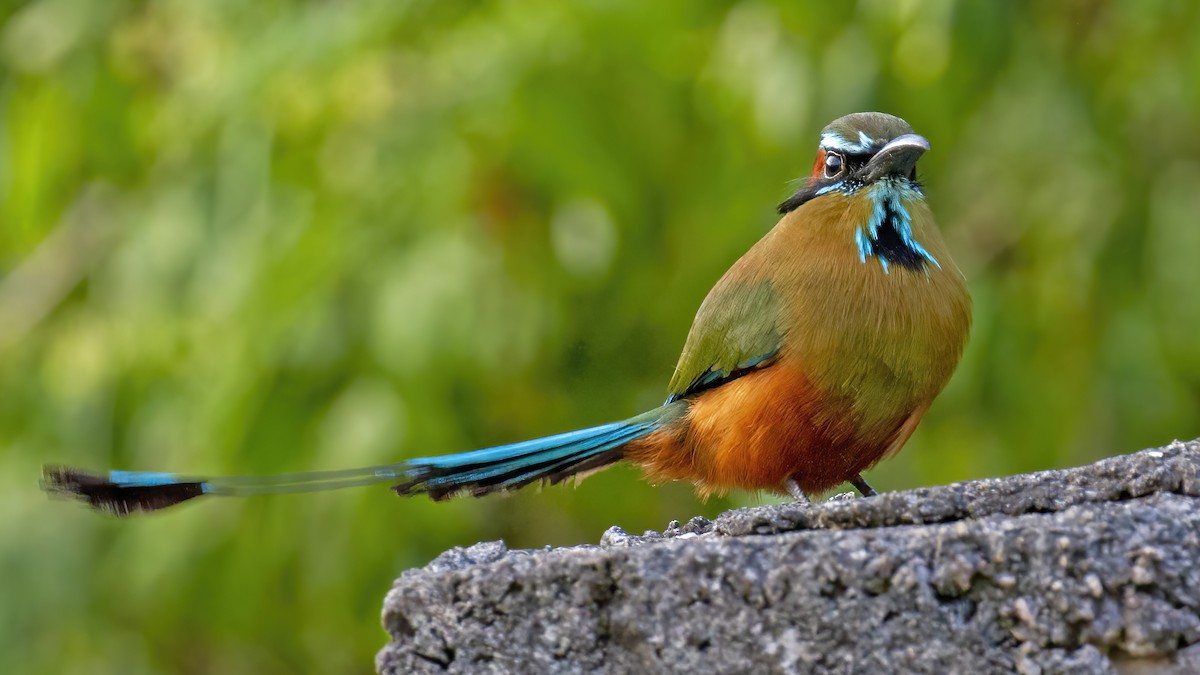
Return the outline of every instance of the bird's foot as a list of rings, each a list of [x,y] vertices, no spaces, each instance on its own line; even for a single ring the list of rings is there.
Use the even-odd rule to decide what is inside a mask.
[[[868,497],[877,496],[878,492],[873,488],[863,479],[861,475],[857,475],[848,482],[857,489],[863,497]]]
[[[854,492],[843,492],[834,495],[827,500],[833,502],[846,502],[854,500],[856,496]]]
[[[789,478],[784,481],[784,486],[788,493],[792,496],[794,503],[801,504],[807,504],[811,501],[805,492],[800,487],[794,479]]]

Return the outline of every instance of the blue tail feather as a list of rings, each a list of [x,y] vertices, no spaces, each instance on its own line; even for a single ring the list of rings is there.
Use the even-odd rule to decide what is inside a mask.
[[[654,425],[647,423],[628,425],[619,423],[573,432],[571,440],[565,443],[548,441],[561,440],[561,437],[552,437],[504,446],[510,454],[501,456],[489,463],[464,462],[461,469],[425,480],[422,484],[430,488],[443,489],[462,485],[477,484],[513,474],[501,482],[507,485],[560,466],[564,463],[571,464],[583,461],[635,439],[653,430]],[[446,463],[438,462],[425,464],[427,460],[419,459],[408,462],[415,470],[425,465],[442,471],[446,470]],[[452,459],[475,453],[463,453],[448,457]]]
[[[524,456],[564,447],[570,447],[574,443],[587,442],[610,430],[619,430],[625,427],[625,423],[618,422],[510,444],[449,455],[412,459],[407,462],[411,465],[420,465],[448,469],[474,465],[485,465],[500,461],[514,460]]]
[[[672,403],[631,419],[527,441],[445,456],[420,458],[392,464],[344,470],[253,476],[190,477],[168,472],[110,471],[105,475],[95,475],[64,467],[45,467],[43,487],[50,492],[82,498],[96,508],[119,515],[160,509],[203,495],[232,496],[311,492],[398,481],[393,489],[400,494],[427,493],[436,500],[464,492],[477,496],[496,491],[514,489],[540,479],[556,482],[575,473],[605,466],[621,459],[623,445],[654,431],[683,412],[684,403]]]
[[[545,479],[555,484],[566,477],[589,469],[601,467],[611,463],[604,455],[605,451],[615,448],[644,435],[653,428],[637,427],[626,430],[624,434],[605,443],[604,447],[595,452],[589,452],[586,457],[576,458],[572,456],[549,465],[537,465],[523,473],[511,476],[502,483],[503,489],[516,489],[538,479]]]

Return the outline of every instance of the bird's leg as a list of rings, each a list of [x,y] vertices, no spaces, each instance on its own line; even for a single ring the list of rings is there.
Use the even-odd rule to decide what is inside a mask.
[[[861,475],[857,475],[848,482],[859,491],[863,497],[877,496],[878,492],[873,488],[863,479]]]
[[[796,503],[801,503],[806,504],[811,501],[795,480],[789,477],[784,481],[784,485],[789,494],[792,496]]]

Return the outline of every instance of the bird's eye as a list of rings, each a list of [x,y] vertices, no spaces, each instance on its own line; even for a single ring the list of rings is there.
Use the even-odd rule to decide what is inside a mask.
[[[827,178],[834,178],[842,173],[844,165],[843,158],[839,153],[833,152],[827,152],[826,155],[824,169],[824,176]]]

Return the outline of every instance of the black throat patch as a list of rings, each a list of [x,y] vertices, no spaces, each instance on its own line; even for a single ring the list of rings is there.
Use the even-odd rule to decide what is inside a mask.
[[[928,263],[924,249],[917,250],[918,245],[910,237],[903,236],[900,230],[903,216],[889,204],[884,207],[884,218],[870,238],[873,255],[890,265],[897,265],[914,270],[922,270]]]

